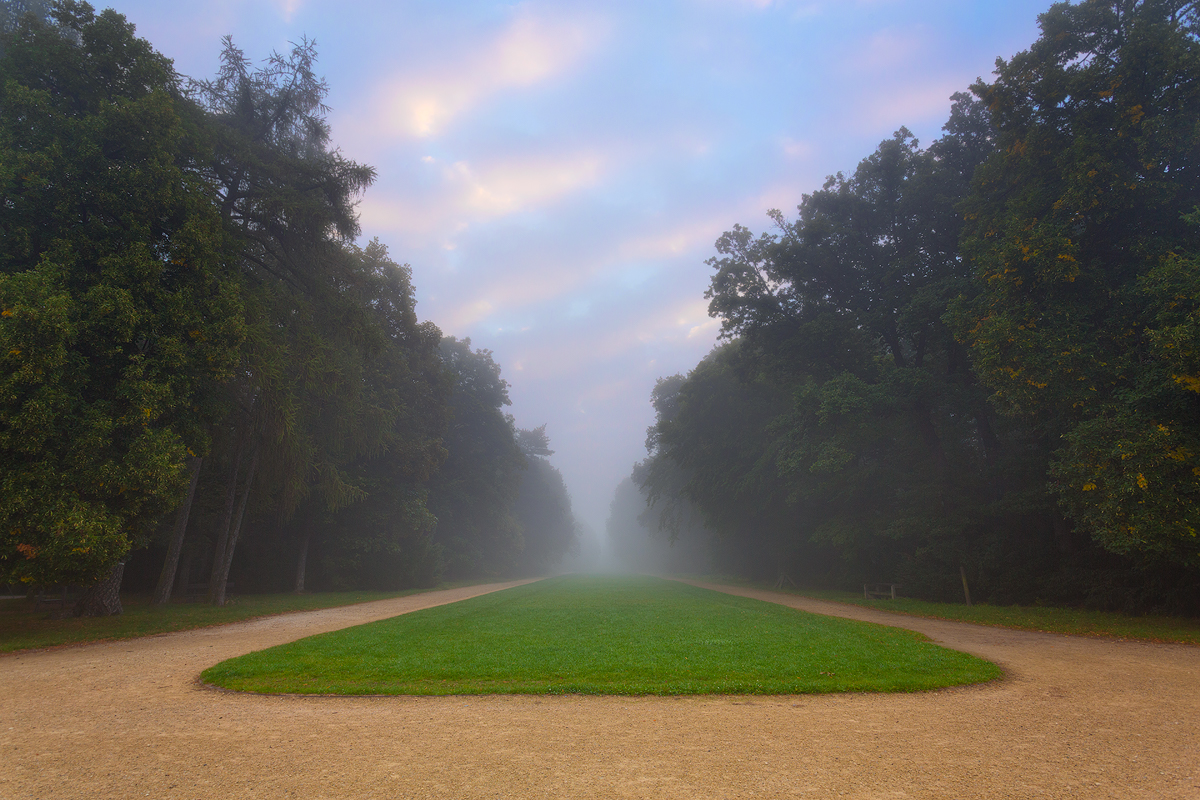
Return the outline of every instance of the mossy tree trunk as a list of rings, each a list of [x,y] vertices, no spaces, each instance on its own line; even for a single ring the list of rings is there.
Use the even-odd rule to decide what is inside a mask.
[[[125,561],[120,561],[115,564],[105,578],[89,587],[84,593],[76,605],[74,612],[76,616],[90,617],[113,616],[123,614],[119,593],[122,580]]]

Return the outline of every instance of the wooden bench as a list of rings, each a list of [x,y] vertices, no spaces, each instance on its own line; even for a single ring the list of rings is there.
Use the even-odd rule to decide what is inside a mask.
[[[897,591],[901,585],[892,583],[877,583],[873,584],[864,584],[864,599],[890,599],[895,600]]]

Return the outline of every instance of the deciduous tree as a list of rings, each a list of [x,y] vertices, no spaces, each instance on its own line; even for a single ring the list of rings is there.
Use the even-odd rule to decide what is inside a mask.
[[[169,61],[154,51],[120,15],[67,0],[55,5],[52,24],[27,16],[8,38],[0,68],[0,291],[0,555],[0,567],[9,577],[33,583],[69,582],[90,585],[119,573],[122,557],[182,495],[188,481],[187,453],[204,451],[213,389],[230,376],[243,336],[238,286],[226,266],[220,218],[196,166],[205,159]],[[119,603],[86,606],[89,613],[120,613]]]
[[[1029,50],[997,64],[995,80],[972,87],[991,110],[998,132],[1000,149],[979,172],[966,210],[969,221],[962,245],[977,275],[978,296],[958,309],[958,329],[972,348],[978,371],[1004,410],[1040,426],[1057,448],[1050,479],[1076,524],[1112,551],[1200,564],[1200,410],[1193,345],[1198,244],[1195,211],[1200,201],[1200,32],[1197,4],[1183,0],[1087,0],[1078,4],[1058,3],[1039,18],[1042,35]]]

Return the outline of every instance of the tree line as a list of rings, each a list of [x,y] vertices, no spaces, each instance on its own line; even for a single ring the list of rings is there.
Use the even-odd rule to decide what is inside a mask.
[[[773,210],[774,231],[757,235],[738,225],[718,239],[708,297],[724,341],[688,374],[661,379],[652,395],[657,420],[648,434],[648,457],[631,476],[639,491],[616,498],[609,533],[627,541],[631,530],[707,543],[713,568],[771,580],[850,586],[876,581],[899,582],[915,597],[961,599],[965,581],[974,597],[1001,603],[1047,601],[1135,609],[1200,611],[1200,178],[1200,10],[1185,0],[1085,0],[1054,5],[1039,18],[1041,35],[1030,49],[998,64],[993,78],[957,95],[942,137],[924,147],[903,128],[848,174],[838,173],[801,200],[795,220]]]
[[[546,570],[572,546],[576,526],[562,477],[552,465],[545,428],[520,431],[506,412],[509,388],[491,354],[417,319],[410,267],[395,263],[379,240],[360,247],[355,202],[376,176],[372,168],[346,158],[332,143],[323,102],[329,88],[315,73],[316,45],[306,40],[256,66],[226,37],[215,78],[185,79],[115,11],[62,1],[0,3],[0,578],[0,582],[89,586],[76,611],[87,614],[119,613],[122,577],[153,591],[156,603],[201,582],[211,603],[224,603],[232,579],[240,590],[425,586],[440,580]]]

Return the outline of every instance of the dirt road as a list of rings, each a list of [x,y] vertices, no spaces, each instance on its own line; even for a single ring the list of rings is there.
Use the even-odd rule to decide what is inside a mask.
[[[445,591],[142,639],[0,657],[0,798],[181,798],[837,798],[1200,798],[1200,647],[1138,643],[1032,633],[899,616],[769,592],[724,588],[728,591],[805,609],[917,629],[942,644],[986,657],[1006,668],[1008,679],[994,684],[913,695],[663,698],[538,697],[338,698],[259,697],[216,692],[195,684],[199,671],[225,658],[309,635],[461,599],[514,583]]]

